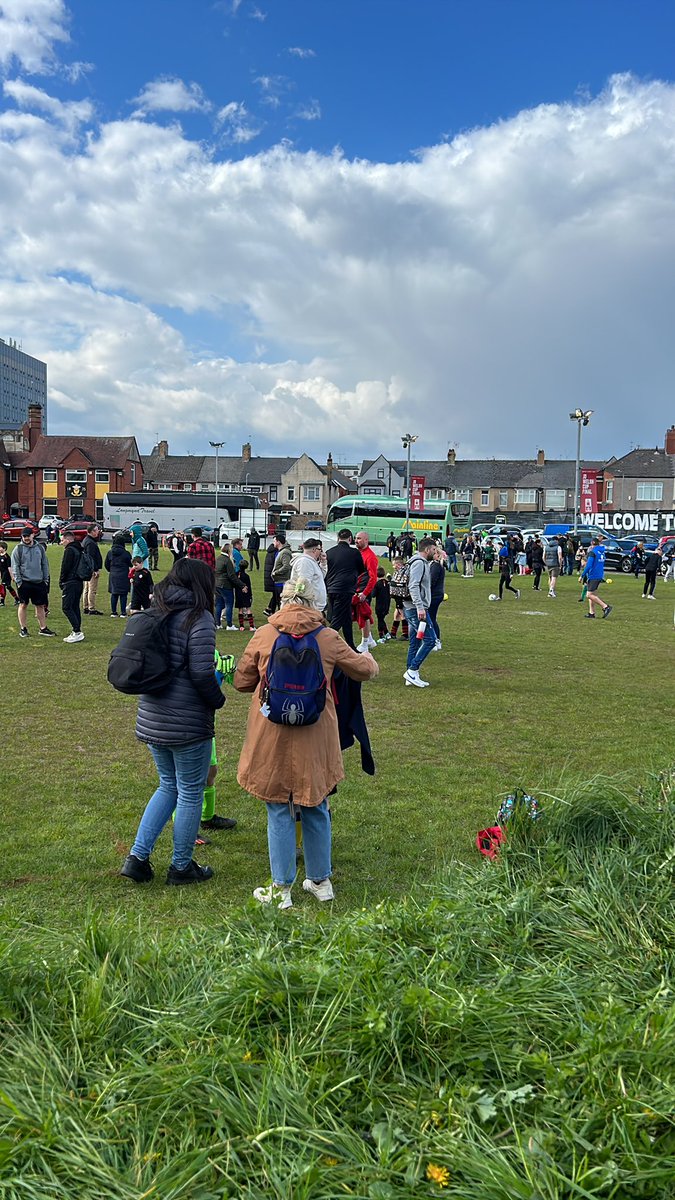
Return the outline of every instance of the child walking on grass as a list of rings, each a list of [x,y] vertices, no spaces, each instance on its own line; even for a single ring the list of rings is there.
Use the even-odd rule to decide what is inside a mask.
[[[246,620],[250,632],[255,632],[254,618],[252,608],[253,599],[251,579],[247,572],[249,564],[247,559],[242,558],[238,570],[237,598],[236,602],[239,616],[239,631],[244,633]]]
[[[377,581],[373,592],[378,629],[378,640],[382,643],[392,639],[387,627],[386,618],[390,610],[391,602],[391,593],[390,586],[387,580],[384,568],[378,566],[377,573]]]
[[[131,583],[131,602],[129,612],[133,614],[149,608],[151,603],[153,590],[153,578],[151,572],[143,566],[143,559],[137,556],[132,559],[132,565],[128,575]]]

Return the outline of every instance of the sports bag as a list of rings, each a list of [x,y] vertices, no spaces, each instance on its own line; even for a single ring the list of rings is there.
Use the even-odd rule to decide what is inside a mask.
[[[173,614],[161,613],[151,608],[133,615],[126,622],[125,628],[118,644],[111,653],[107,673],[108,682],[117,690],[125,694],[134,695],[159,692],[167,687],[177,673],[170,665],[169,636],[169,619]],[[178,670],[183,670],[183,663]]]
[[[393,574],[390,584],[390,590],[392,597],[396,600],[402,600],[409,596],[410,565],[407,563],[403,566],[398,568]]]
[[[75,571],[75,575],[77,579],[86,582],[92,579],[94,572],[94,564],[87,550],[82,549],[80,555]]]
[[[294,727],[307,726],[316,723],[324,709],[326,701],[327,682],[317,641],[317,631],[312,631],[300,637],[280,632],[274,643],[262,682],[260,694],[262,715],[274,723]]]

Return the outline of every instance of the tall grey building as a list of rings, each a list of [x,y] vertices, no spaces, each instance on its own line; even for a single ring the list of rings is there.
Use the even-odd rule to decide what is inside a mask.
[[[28,420],[28,405],[39,404],[42,408],[42,431],[47,432],[47,367],[45,363],[25,353],[17,347],[16,341],[0,339],[0,429],[18,429]]]

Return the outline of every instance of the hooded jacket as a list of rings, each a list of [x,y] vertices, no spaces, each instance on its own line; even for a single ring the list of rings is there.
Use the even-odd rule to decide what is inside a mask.
[[[416,552],[409,560],[409,593],[414,607],[428,609],[431,602],[431,580],[430,563],[420,552]]]
[[[169,620],[169,656],[171,666],[175,673],[171,683],[162,692],[141,695],[137,714],[136,735],[139,740],[161,746],[183,745],[214,737],[214,712],[225,704],[225,698],[215,679],[214,656],[216,641],[214,616],[204,610],[187,632],[184,628],[186,614],[193,608],[193,594],[189,589],[174,585],[167,589],[165,597],[169,605],[178,609]]]
[[[130,589],[129,571],[132,564],[131,556],[122,541],[114,541],[111,549],[107,552],[104,565],[109,574],[108,591],[114,595],[127,595]]]
[[[330,684],[336,665],[351,679],[363,681],[371,677],[372,667],[368,659],[351,649],[336,631],[325,627],[318,611],[301,605],[287,604],[256,632],[245,649],[234,676],[234,685],[237,691],[254,693],[249,712],[246,733],[237,771],[238,782],[249,793],[268,802],[287,803],[291,793],[295,804],[309,806],[319,805],[344,776],[344,771],[335,705]],[[260,711],[260,683],[265,674],[272,648],[279,631],[300,637],[313,630],[319,630],[317,640],[328,685],[325,709],[315,724],[306,727],[294,728],[270,722]]]

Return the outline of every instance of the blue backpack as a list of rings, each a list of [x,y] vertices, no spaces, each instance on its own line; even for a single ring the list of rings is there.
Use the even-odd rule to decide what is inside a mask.
[[[299,638],[283,632],[278,635],[272,649],[260,693],[262,714],[274,723],[294,727],[311,725],[318,720],[325,707],[327,682],[317,641],[317,631],[313,631]]]

